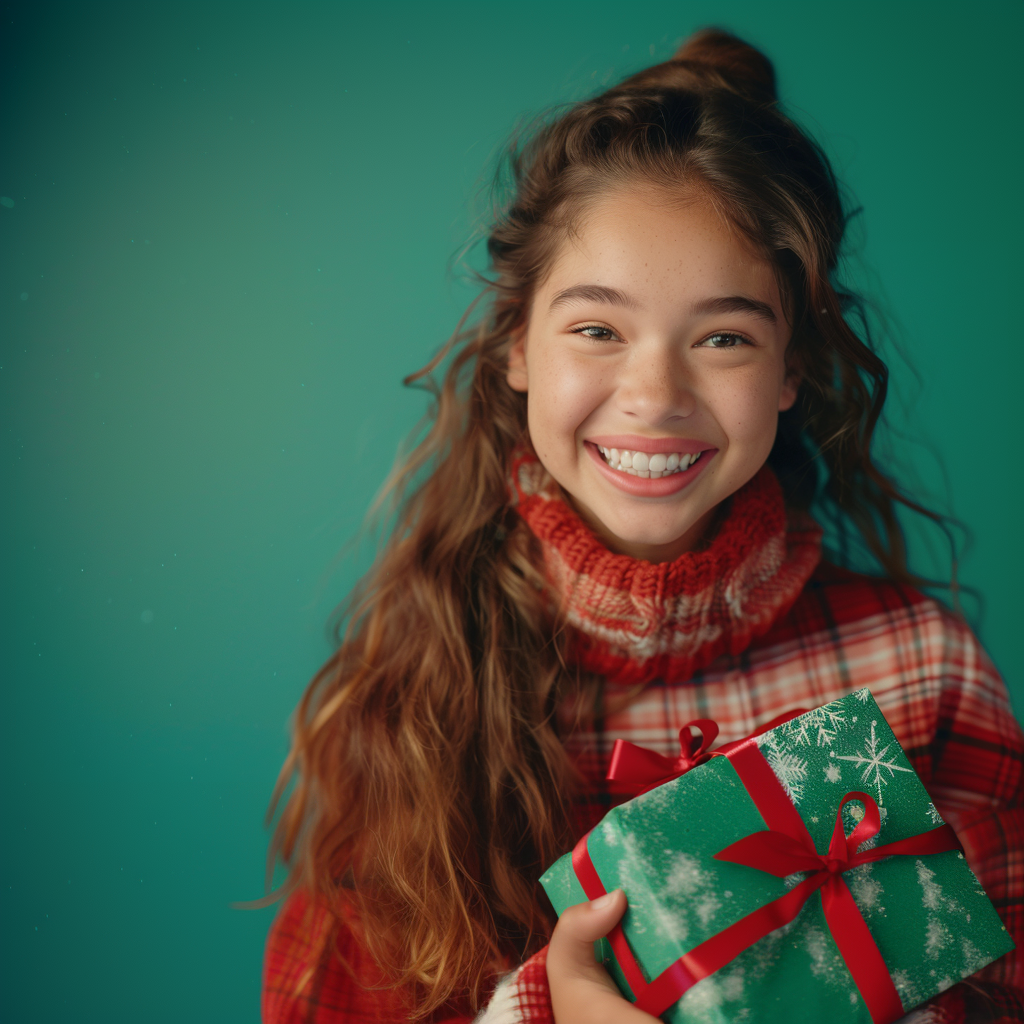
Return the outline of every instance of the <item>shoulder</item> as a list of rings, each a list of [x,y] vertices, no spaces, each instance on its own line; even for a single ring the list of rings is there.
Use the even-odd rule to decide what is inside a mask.
[[[807,582],[788,616],[778,625],[793,628],[824,628],[840,626],[866,619],[920,614],[929,615],[942,610],[938,602],[912,587],[886,579],[873,577],[850,571],[826,562],[821,562]]]
[[[824,562],[816,570],[787,614],[780,619],[761,642],[766,646],[799,638],[817,637],[828,638],[839,645],[858,642],[899,649],[922,667],[927,665],[955,674],[958,670],[970,675],[997,674],[970,627],[962,617],[936,600],[913,587],[886,579],[859,574]]]
[[[955,721],[957,733],[1011,737],[1016,747],[1019,731],[1003,681],[964,618],[913,587],[823,564],[817,569],[790,610],[747,652],[748,666],[759,677],[777,677],[810,708],[855,689],[868,688],[907,751],[923,749],[942,737]]]
[[[965,620],[913,587],[823,564],[817,568],[789,609],[764,633],[738,654],[726,654],[689,679],[655,681],[605,723],[648,743],[663,732],[666,751],[672,748],[675,733],[669,724],[707,716],[718,721],[725,739],[740,739],[770,719],[795,707],[816,708],[856,690],[869,690],[907,752],[927,750],[937,738],[941,742],[950,721],[989,736],[997,733],[1016,741],[1019,732],[1003,682]]]

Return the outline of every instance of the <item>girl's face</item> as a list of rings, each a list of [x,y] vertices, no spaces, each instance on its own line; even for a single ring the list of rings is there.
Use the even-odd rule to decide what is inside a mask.
[[[566,240],[534,297],[526,326],[511,348],[508,375],[509,386],[528,393],[528,424],[533,445],[543,465],[571,498],[575,507],[613,550],[655,562],[670,560],[699,544],[719,504],[749,480],[765,462],[776,435],[778,413],[794,404],[799,381],[787,372],[785,356],[790,330],[771,268],[751,253],[728,223],[705,202],[673,207],[655,193],[619,190],[594,204],[575,238]]]

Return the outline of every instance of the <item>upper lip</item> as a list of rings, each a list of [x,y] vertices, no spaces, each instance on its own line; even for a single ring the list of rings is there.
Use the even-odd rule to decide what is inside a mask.
[[[622,434],[624,435],[603,435],[585,438],[586,441],[600,447],[622,450],[640,451],[655,454],[659,453],[664,454],[676,453],[683,454],[694,454],[715,448],[712,444],[697,439],[681,438],[649,438],[636,435]]]

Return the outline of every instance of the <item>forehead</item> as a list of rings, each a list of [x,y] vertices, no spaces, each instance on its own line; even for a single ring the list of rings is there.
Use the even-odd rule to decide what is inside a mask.
[[[560,242],[548,274],[536,293],[538,300],[575,283],[610,285],[637,295],[645,305],[709,296],[740,294],[767,302],[781,311],[780,297],[772,267],[755,253],[733,224],[708,201],[697,196],[686,201],[674,200],[655,191],[623,188],[601,197],[588,206]]]

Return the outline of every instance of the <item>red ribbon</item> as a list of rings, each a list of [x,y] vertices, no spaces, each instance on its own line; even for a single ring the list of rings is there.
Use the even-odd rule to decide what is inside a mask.
[[[615,740],[606,779],[614,783],[612,789],[616,792],[639,795],[682,775],[707,760],[714,754],[726,753],[745,741],[741,740],[729,743],[712,752],[708,749],[718,735],[720,726],[712,719],[695,719],[685,724],[679,731],[680,756],[672,758],[622,739]],[[797,708],[776,717],[759,727],[751,736],[758,736],[806,712],[804,708]],[[694,727],[700,734],[699,741],[691,732]]]
[[[613,788],[620,792],[627,792],[638,795],[680,776],[709,758],[708,749],[719,733],[718,723],[710,719],[696,719],[685,724],[679,731],[680,755],[674,758],[665,756],[654,751],[621,739],[615,741],[606,778],[616,784]],[[691,728],[696,728],[701,736],[699,740],[692,735]]]
[[[821,889],[823,910],[830,931],[875,1024],[892,1024],[905,1012],[883,959],[842,875],[853,867],[893,855],[924,855],[962,848],[952,828],[946,824],[916,836],[870,849],[860,850],[880,829],[880,811],[870,795],[855,791],[847,793],[839,805],[828,854],[819,855],[802,819],[752,738],[735,745],[726,753],[769,828],[745,837],[716,854],[715,858],[741,864],[782,877],[802,870],[813,873],[787,893],[736,922],[688,952],[650,982],[645,978],[619,925],[607,936],[636,1000],[637,1007],[657,1017],[670,1007],[695,983],[719,970],[768,933],[793,920],[813,893]],[[589,900],[606,893],[587,850],[588,833],[576,846],[571,857],[574,869]],[[857,799],[865,805],[865,815],[849,837],[845,835],[841,815],[844,804]]]

